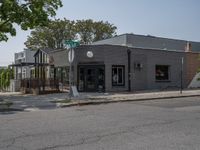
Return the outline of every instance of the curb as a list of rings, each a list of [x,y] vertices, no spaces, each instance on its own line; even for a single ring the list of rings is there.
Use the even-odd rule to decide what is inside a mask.
[[[159,97],[149,98],[133,99],[129,99],[121,100],[123,99],[115,100],[110,100],[108,99],[105,101],[106,100],[102,101],[95,101],[99,99],[97,99],[92,101],[86,101],[82,100],[85,102],[76,102],[67,104],[59,103],[60,105],[58,106],[62,108],[69,107],[78,106],[93,105],[98,105],[103,104],[114,103],[127,102],[142,101],[152,100],[165,99],[181,98],[188,97],[195,97],[200,96],[200,94],[195,94],[197,95],[189,95],[175,96]]]
[[[16,108],[3,108],[5,109],[0,109],[0,113],[5,112],[20,112],[24,111],[24,110]]]

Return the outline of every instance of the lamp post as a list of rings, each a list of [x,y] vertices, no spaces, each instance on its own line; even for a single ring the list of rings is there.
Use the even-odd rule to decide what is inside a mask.
[[[75,48],[81,44],[77,41],[73,40],[67,40],[63,43],[65,43],[67,47],[69,47],[68,57],[69,63],[69,96],[70,100],[73,95],[72,88],[73,81],[72,83],[72,65],[74,58],[74,48]]]

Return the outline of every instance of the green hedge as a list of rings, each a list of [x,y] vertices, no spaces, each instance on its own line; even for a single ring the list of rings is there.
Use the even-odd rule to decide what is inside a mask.
[[[13,70],[9,69],[0,69],[0,89],[3,90],[4,90],[9,87],[10,83],[10,79],[13,78],[13,73],[14,75]]]

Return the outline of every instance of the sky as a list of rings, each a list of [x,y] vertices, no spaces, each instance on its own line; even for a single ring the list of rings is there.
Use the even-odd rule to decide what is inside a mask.
[[[56,18],[65,18],[71,20],[92,19],[97,21],[101,20],[106,21],[117,26],[117,34],[131,33],[143,35],[150,35],[169,38],[180,39],[191,41],[200,41],[199,26],[200,28],[200,0],[100,0],[75,0],[77,1],[69,0],[62,0],[64,6],[58,10],[57,13]],[[20,27],[16,27],[17,31],[17,36],[8,38],[10,39],[6,42],[0,42],[0,66],[4,66],[12,63],[14,58],[14,53],[22,51],[25,47],[24,43],[31,31],[22,31]]]

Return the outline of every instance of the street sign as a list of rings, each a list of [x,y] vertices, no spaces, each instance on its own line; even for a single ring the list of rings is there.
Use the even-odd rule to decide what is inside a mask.
[[[80,45],[80,42],[75,40],[66,40],[64,43],[68,46],[70,47],[68,48],[74,48]]]

